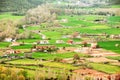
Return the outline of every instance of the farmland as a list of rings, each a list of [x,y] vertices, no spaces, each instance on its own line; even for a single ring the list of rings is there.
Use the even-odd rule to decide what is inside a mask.
[[[68,15],[66,11],[66,13],[56,14],[57,16],[49,14],[46,13],[47,17],[43,15],[44,16],[40,17],[44,19],[43,23],[41,19],[37,20],[42,14],[36,17],[34,16],[38,15],[33,11],[34,14],[30,13],[27,12],[26,15],[15,15],[10,12],[1,13],[0,16],[1,23],[0,38],[1,42],[0,43],[0,69],[3,70],[3,74],[1,74],[2,72],[0,71],[0,80],[2,79],[1,75],[6,75],[4,76],[8,75],[4,72],[5,69],[7,73],[7,68],[11,70],[11,74],[7,74],[10,75],[8,76],[13,75],[12,70],[15,72],[18,71],[21,75],[17,74],[16,76],[22,77],[26,77],[27,79],[34,80],[73,80],[71,79],[67,79],[68,76],[73,77],[80,77],[80,79],[82,74],[81,71],[87,69],[88,69],[98,72],[102,75],[106,74],[107,75],[112,75],[116,74],[120,72],[120,15],[116,13],[116,14],[111,13],[99,12],[95,11],[90,13],[89,11],[99,9],[97,8],[83,8],[83,10],[87,10],[89,12],[83,13],[79,13],[79,10],[77,6],[75,13],[74,9],[71,9],[71,11]],[[102,58],[109,61],[104,61],[98,62],[94,60],[93,61],[87,60],[92,58]],[[113,9],[119,8],[119,5],[110,5],[112,6],[107,6]],[[90,72],[86,72],[85,77],[89,75],[97,75],[97,73],[92,74],[92,71]],[[4,20],[8,20],[10,24],[5,23]],[[66,1],[65,4],[63,1],[62,6],[62,7],[66,5]],[[81,70],[75,73],[73,72],[76,70]],[[11,28],[9,27],[12,26],[13,30],[13,32]],[[7,27],[3,28],[6,24]],[[34,79],[34,77],[36,78],[37,77],[39,79]],[[81,75],[78,75],[78,73],[81,73]],[[78,10],[78,14],[76,14],[77,12]],[[45,10],[47,11],[46,7]],[[38,74],[39,72],[39,75],[35,75]],[[50,12],[49,10],[48,13]],[[61,79],[56,79],[59,78]]]

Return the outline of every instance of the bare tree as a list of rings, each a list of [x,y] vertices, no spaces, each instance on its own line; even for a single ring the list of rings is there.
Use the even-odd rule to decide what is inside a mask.
[[[2,40],[7,37],[11,37],[12,38],[16,35],[17,31],[16,25],[18,25],[16,23],[11,20],[1,20],[0,23],[0,40]]]
[[[36,8],[28,10],[28,11],[25,17],[25,20],[27,24],[33,24],[38,25],[42,23],[53,22],[56,18],[56,14],[50,9],[50,5],[43,5],[39,6]]]

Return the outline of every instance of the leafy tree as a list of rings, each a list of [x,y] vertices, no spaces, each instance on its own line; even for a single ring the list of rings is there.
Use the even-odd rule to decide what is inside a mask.
[[[21,70],[21,71],[17,74],[21,76],[21,75],[25,77],[26,79],[27,75],[27,71],[23,70]]]
[[[25,80],[25,77],[23,75],[19,75],[17,80]]]
[[[6,76],[7,78],[6,74],[0,74],[0,78],[1,80],[5,80]]]
[[[27,11],[29,9],[37,6],[43,3],[43,0],[1,0],[0,3],[0,11],[5,12],[14,12],[12,11],[17,12],[21,12],[19,13]]]
[[[108,1],[112,4],[120,4],[120,0],[110,0]]]
[[[11,80],[17,80],[17,76],[15,72],[13,71],[12,70],[11,76]]]

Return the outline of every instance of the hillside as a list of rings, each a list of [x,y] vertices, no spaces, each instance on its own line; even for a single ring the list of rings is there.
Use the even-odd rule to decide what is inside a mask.
[[[85,0],[87,1],[81,0],[76,1],[72,0],[59,0],[61,1],[53,0],[0,0],[0,12],[19,12],[17,11],[21,12],[22,11],[23,12],[31,8],[33,8],[44,3],[53,3],[60,4],[60,2],[63,6],[66,2],[68,6],[69,5],[72,5],[70,4],[75,5],[83,5],[81,6],[86,5],[97,5],[100,4],[98,5],[102,4],[102,5],[109,2],[113,4],[119,4],[120,2],[119,0],[113,0],[115,1],[109,0],[91,0],[93,1]]]
[[[24,11],[37,6],[38,5],[42,4],[43,2],[43,0],[1,0],[0,3],[0,11],[3,12],[7,12],[20,11]]]

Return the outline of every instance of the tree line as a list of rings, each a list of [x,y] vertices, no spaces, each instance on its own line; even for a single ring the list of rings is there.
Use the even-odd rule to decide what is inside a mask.
[[[49,3],[57,2],[57,0],[0,0],[0,12],[24,12],[29,9],[37,7],[37,6],[42,4]],[[120,4],[120,0],[105,0],[108,2],[112,4]],[[71,2],[74,0],[68,0],[70,1],[66,0],[59,0],[62,2]],[[81,0],[82,2],[89,3],[89,1],[85,0]],[[94,1],[96,0],[92,0]]]

